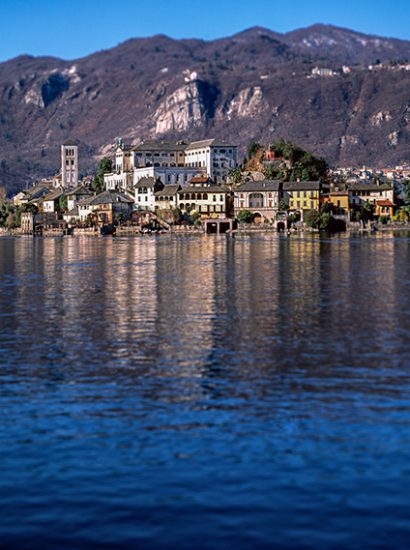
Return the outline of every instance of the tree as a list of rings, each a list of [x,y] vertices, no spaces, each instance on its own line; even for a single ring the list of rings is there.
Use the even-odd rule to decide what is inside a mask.
[[[237,221],[240,223],[252,223],[254,218],[254,214],[251,211],[247,210],[240,210],[237,216]]]
[[[182,211],[178,208],[174,208],[172,211],[173,219],[173,223],[176,224],[180,224],[183,220],[183,216]]]
[[[279,176],[284,181],[295,181],[299,180],[304,181],[320,180],[322,181],[326,178],[328,169],[326,161],[322,157],[317,157],[292,142],[281,139],[275,143],[272,147],[278,157],[282,157],[290,163],[290,170],[284,168]]]
[[[124,222],[126,218],[124,214],[125,213],[120,212],[116,214],[114,220],[114,225],[122,225]]]
[[[228,174],[230,182],[232,187],[236,187],[241,181],[242,177],[242,172],[241,168],[237,167],[238,168],[233,168],[229,170]]]
[[[30,212],[33,214],[37,214],[38,210],[37,206],[34,204],[25,203],[20,206],[20,211],[23,212]]]
[[[248,145],[247,151],[247,155],[248,159],[250,159],[256,155],[262,147],[261,144],[253,140]]]
[[[104,188],[104,174],[112,172],[112,160],[107,157],[103,157],[99,162],[97,167],[96,174],[93,181],[91,185],[92,189],[97,192],[101,192]]]
[[[296,223],[300,221],[300,213],[301,212],[297,211],[295,212],[294,212],[288,216],[288,224],[291,225]]]
[[[265,166],[263,169],[263,173],[266,179],[268,179],[272,180],[277,178],[278,176],[278,171],[272,166]]]
[[[361,205],[360,209],[361,219],[365,221],[374,219],[373,218],[374,210],[374,205],[366,201]]]
[[[319,228],[321,224],[321,217],[319,212],[315,210],[309,210],[304,217],[305,224],[312,228]]]
[[[16,214],[12,213],[9,213],[5,221],[5,227],[7,227],[9,229],[15,228],[19,226],[19,220]]]
[[[287,202],[283,199],[281,199],[279,203],[279,209],[284,211],[288,211],[289,210],[289,206]]]
[[[59,206],[60,210],[67,210],[68,204],[67,196],[63,194],[59,199]]]

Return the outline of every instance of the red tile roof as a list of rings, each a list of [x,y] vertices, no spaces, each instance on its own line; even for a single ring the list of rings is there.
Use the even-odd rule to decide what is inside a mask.
[[[394,207],[395,205],[392,201],[388,200],[379,200],[375,202],[378,206],[387,207]]]

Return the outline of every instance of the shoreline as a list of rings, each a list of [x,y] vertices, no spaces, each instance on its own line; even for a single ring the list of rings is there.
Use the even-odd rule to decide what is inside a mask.
[[[238,228],[226,234],[228,236],[244,234],[272,234],[292,236],[307,234],[329,235],[327,231],[320,231],[316,229],[307,228],[278,232],[274,227],[247,227],[245,228]],[[78,230],[69,235],[55,232],[51,232],[40,235],[36,235],[25,233],[18,229],[11,230],[0,228],[0,237],[40,237],[45,238],[68,237],[79,237],[83,236],[90,237],[105,237],[108,235],[103,235],[97,230],[91,228],[88,230]],[[174,235],[178,236],[189,235],[206,235],[203,229],[194,228],[180,229],[162,233],[150,233],[146,234],[137,232],[134,228],[125,228],[110,236],[119,237],[143,237],[161,235]],[[352,228],[345,231],[330,233],[330,235],[355,234],[376,234],[380,232],[384,233],[405,231],[410,232],[410,224],[401,224],[392,226],[380,225],[376,225],[374,229],[368,228],[360,229]]]

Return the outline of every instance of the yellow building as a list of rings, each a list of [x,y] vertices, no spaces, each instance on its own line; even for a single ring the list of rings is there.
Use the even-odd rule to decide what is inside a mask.
[[[332,209],[335,214],[340,215],[348,215],[349,211],[349,195],[348,191],[331,191],[321,197],[322,203],[328,203],[332,205]]]
[[[387,199],[383,200],[377,200],[375,206],[375,215],[379,217],[382,216],[388,217],[392,217],[394,214],[394,210],[395,204],[390,200]]]
[[[316,181],[310,182],[305,181],[301,182],[285,182],[283,185],[283,199],[287,202],[290,211],[299,211],[301,212],[311,210],[319,210],[320,204],[320,182]]]

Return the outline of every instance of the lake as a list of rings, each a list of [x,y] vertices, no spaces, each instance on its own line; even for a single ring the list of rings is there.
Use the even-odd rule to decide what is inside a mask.
[[[129,238],[68,237],[62,238],[0,237],[0,452],[0,548],[82,549],[97,548],[200,549],[223,548],[407,548],[410,538],[410,235],[379,232],[375,235],[343,235],[327,238],[314,235],[161,236]]]

